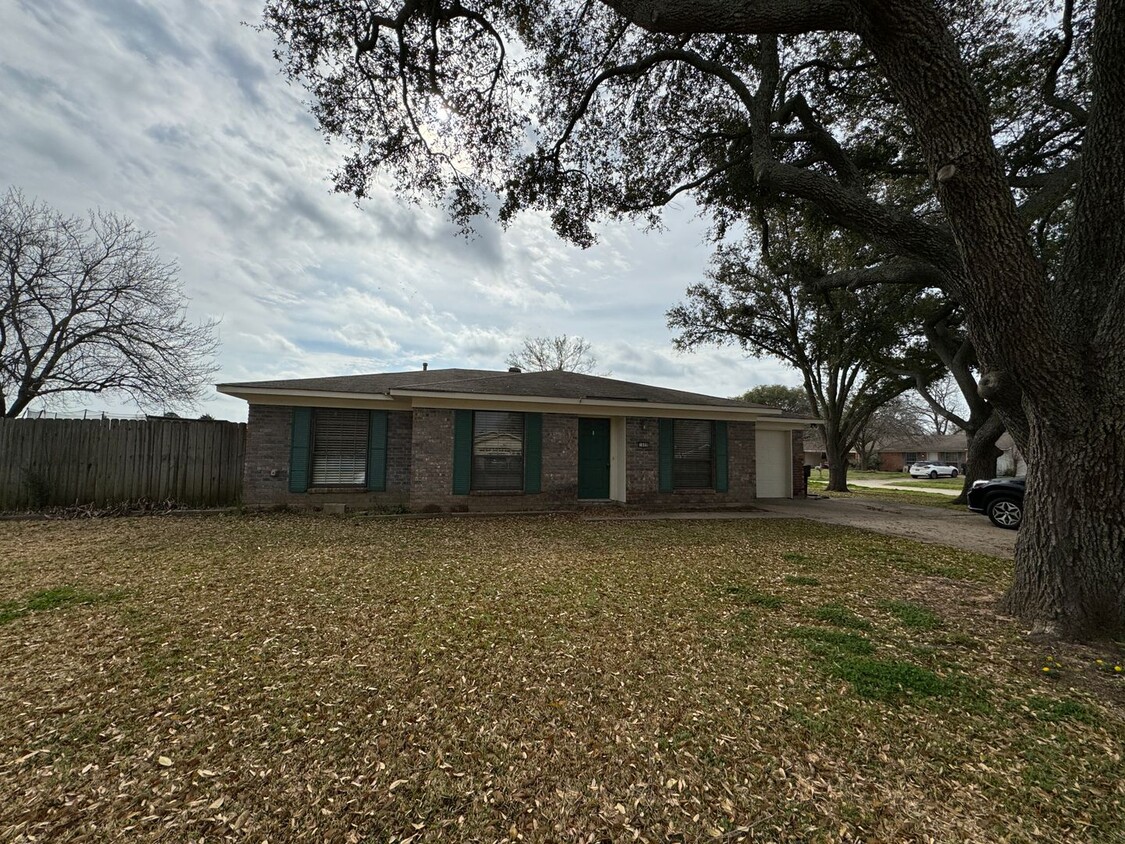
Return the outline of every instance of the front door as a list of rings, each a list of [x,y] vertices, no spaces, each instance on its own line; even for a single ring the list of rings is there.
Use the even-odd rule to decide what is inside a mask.
[[[610,494],[610,419],[580,418],[578,422],[578,499],[608,499]]]

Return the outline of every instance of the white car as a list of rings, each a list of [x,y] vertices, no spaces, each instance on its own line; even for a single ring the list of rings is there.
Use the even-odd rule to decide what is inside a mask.
[[[924,478],[935,479],[941,477],[945,477],[956,478],[959,474],[957,467],[933,462],[921,462],[910,465],[909,473],[912,478]]]

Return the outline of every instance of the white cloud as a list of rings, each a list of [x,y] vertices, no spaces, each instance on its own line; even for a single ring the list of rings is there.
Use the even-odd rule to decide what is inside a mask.
[[[361,206],[330,191],[328,175],[338,159],[320,136],[297,91],[279,77],[269,38],[240,23],[257,20],[259,0],[234,0],[206,5],[150,0],[57,0],[48,4],[26,2],[6,9],[0,44],[0,186],[12,184],[69,214],[97,206],[126,214],[155,233],[162,255],[178,261],[193,318],[221,317],[220,381],[299,377],[432,366],[498,368],[525,335],[583,335],[616,377],[729,396],[757,383],[797,380],[775,363],[747,361],[734,349],[711,349],[689,356],[672,351],[664,314],[704,272],[709,254],[701,221],[692,220],[690,207],[670,213],[667,231],[643,233],[627,225],[608,226],[597,246],[584,251],[559,241],[543,218],[529,215],[505,231],[486,223],[474,239],[459,238],[439,211],[408,205],[379,189]],[[245,418],[244,403],[216,394],[203,409],[217,416]]]

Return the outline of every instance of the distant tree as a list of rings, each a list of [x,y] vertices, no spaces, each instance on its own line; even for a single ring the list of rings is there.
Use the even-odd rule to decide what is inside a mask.
[[[921,436],[926,433],[926,421],[921,409],[907,393],[894,398],[873,412],[857,436],[855,447],[859,457],[859,466],[864,469],[875,468],[878,446],[892,440],[900,440]]]
[[[152,234],[140,231],[133,222],[109,212],[91,212],[87,218],[67,217],[9,188],[0,205],[0,416],[17,417],[31,402],[78,394],[118,393],[142,406],[187,408],[195,403],[206,380],[217,369],[211,361],[217,346],[214,321],[191,324],[185,316],[186,303],[175,265],[158,259]]]
[[[788,414],[799,416],[812,416],[812,410],[805,389],[801,387],[794,387],[778,384],[767,384],[754,387],[737,397],[741,401],[779,408]]]
[[[510,353],[506,360],[507,364],[528,371],[566,371],[584,374],[595,374],[598,364],[596,356],[592,353],[590,344],[581,337],[570,337],[564,334],[559,336],[526,338],[521,348]]]
[[[952,376],[947,375],[934,381],[923,391],[919,391],[920,402],[913,403],[931,433],[943,436],[952,433],[957,426],[951,418],[961,413],[964,402],[961,392]]]
[[[915,385],[915,374],[928,369],[936,374],[936,361],[907,333],[914,311],[925,303],[918,291],[892,286],[856,290],[838,289],[812,291],[798,279],[802,276],[775,269],[813,265],[847,252],[845,245],[815,238],[784,238],[787,255],[773,254],[774,269],[759,262],[751,245],[720,249],[708,282],[689,287],[687,301],[668,311],[669,326],[679,332],[674,341],[681,350],[708,344],[738,344],[748,355],[773,357],[794,367],[802,376],[810,414],[823,420],[822,429],[830,471],[828,490],[847,491],[847,457],[874,412]]]

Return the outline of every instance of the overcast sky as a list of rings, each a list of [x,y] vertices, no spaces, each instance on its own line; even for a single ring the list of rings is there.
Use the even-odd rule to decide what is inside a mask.
[[[259,0],[202,3],[167,0],[0,0],[0,191],[10,184],[68,214],[95,207],[124,213],[155,234],[162,257],[177,260],[193,318],[221,318],[217,382],[311,376],[445,367],[504,368],[504,357],[527,336],[582,335],[614,377],[717,395],[733,395],[759,383],[799,383],[792,373],[773,361],[745,359],[734,347],[683,355],[673,350],[664,315],[690,284],[703,278],[710,251],[704,240],[706,226],[687,203],[669,213],[667,231],[646,233],[624,224],[601,229],[601,244],[584,251],[558,240],[540,218],[526,216],[506,232],[486,222],[472,241],[456,236],[440,211],[410,206],[382,193],[357,208],[350,196],[332,194],[328,177],[339,154],[325,144],[302,101],[302,92],[285,84],[271,55],[272,40],[241,23],[258,21]],[[199,409],[220,418],[245,419],[245,403],[215,393]],[[119,406],[97,396],[85,404],[97,409]]]

